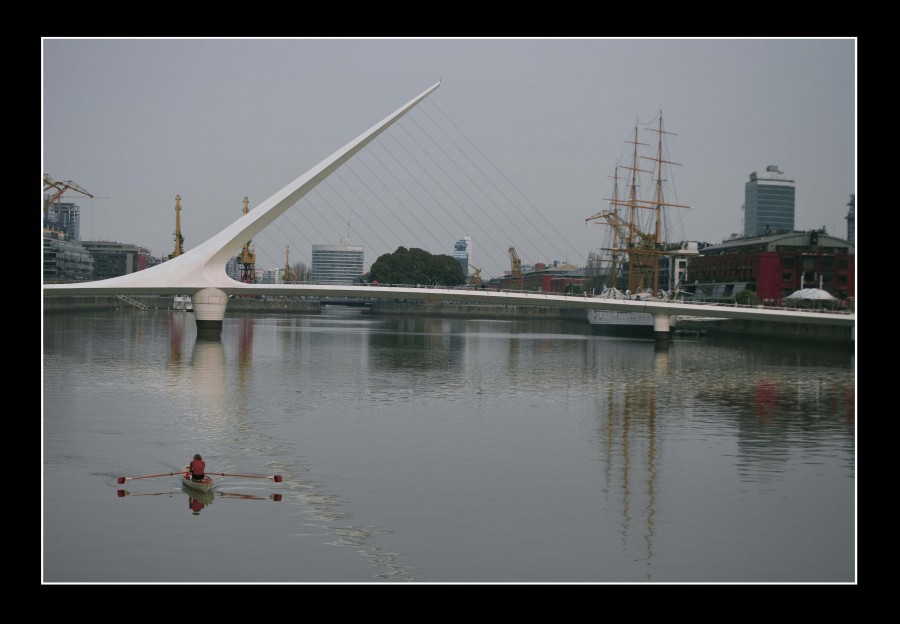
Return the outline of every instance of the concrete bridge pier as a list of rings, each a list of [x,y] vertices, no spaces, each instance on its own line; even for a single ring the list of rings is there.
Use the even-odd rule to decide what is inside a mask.
[[[220,334],[229,298],[228,294],[218,288],[204,288],[191,295],[194,313],[198,332],[205,335]]]
[[[670,336],[671,322],[671,317],[669,313],[653,313],[654,329],[654,336],[656,340],[657,346],[664,345],[668,345]]]

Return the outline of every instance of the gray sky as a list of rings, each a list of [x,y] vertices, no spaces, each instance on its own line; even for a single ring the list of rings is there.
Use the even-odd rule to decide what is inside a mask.
[[[186,250],[196,246],[241,216],[244,195],[252,208],[440,79],[442,86],[417,109],[298,204],[254,241],[261,268],[284,264],[284,245],[291,246],[291,262],[308,261],[312,244],[337,244],[342,237],[364,246],[366,266],[400,245],[451,254],[454,241],[468,234],[476,242],[472,260],[491,277],[510,267],[506,248],[513,245],[526,263],[566,260],[580,266],[589,252],[603,244],[603,228],[584,219],[607,207],[613,170],[637,121],[649,121],[663,110],[671,159],[681,164],[673,173],[678,203],[692,206],[680,215],[682,232],[674,237],[716,243],[741,230],[741,207],[749,174],[775,164],[796,181],[796,228],[827,228],[828,232],[845,238],[847,205],[856,183],[856,41],[852,39],[753,40],[461,39],[355,40],[105,40],[47,39],[42,48],[42,171],[59,180],[73,180],[98,198],[65,194],[82,207],[82,238],[135,243],[162,257],[174,250],[174,196],[182,195],[181,225]]]

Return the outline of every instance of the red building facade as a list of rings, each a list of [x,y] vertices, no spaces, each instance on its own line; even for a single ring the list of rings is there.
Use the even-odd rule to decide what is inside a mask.
[[[802,288],[821,288],[846,304],[855,296],[855,263],[854,248],[851,243],[819,231],[806,232],[790,232],[725,241],[721,245],[706,247],[700,251],[700,257],[693,258],[688,262],[685,290],[701,301],[733,301],[736,294],[744,290],[754,291],[763,305],[780,305],[783,298]]]

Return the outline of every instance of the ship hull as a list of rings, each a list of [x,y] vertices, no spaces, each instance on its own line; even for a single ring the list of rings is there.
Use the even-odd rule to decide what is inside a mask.
[[[588,317],[593,333],[603,335],[637,337],[655,337],[653,316],[649,313],[635,312],[620,312],[604,310],[588,310]],[[674,327],[676,319],[673,315],[670,319],[670,327]]]

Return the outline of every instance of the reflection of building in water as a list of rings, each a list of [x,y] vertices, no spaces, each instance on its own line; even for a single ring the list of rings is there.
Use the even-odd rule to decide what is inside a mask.
[[[621,534],[622,546],[633,560],[645,560],[647,567],[647,580],[651,580],[656,496],[658,447],[656,414],[657,410],[657,377],[668,375],[668,351],[655,349],[654,342],[646,341],[611,340],[597,342],[598,348],[607,352],[600,357],[603,368],[610,371],[605,387],[598,396],[598,436],[604,450],[606,491],[611,501],[621,506]],[[653,376],[649,376],[640,361],[653,361]],[[629,552],[640,544],[640,552]]]
[[[248,378],[252,375],[253,330],[254,318],[243,317],[239,319],[238,346],[238,383],[239,389],[243,391],[247,385]]]
[[[785,465],[796,460],[799,440],[806,454],[820,445],[824,448],[833,447],[836,438],[846,440],[849,455],[854,457],[855,378],[852,367],[839,368],[849,363],[849,355],[840,349],[817,349],[808,345],[773,343],[759,349],[707,344],[703,357],[729,362],[729,366],[709,376],[708,382],[698,387],[695,400],[714,416],[709,427],[733,430],[737,442],[738,476],[745,482],[763,482],[783,479]],[[790,376],[783,375],[785,370],[794,371]]]
[[[421,369],[422,374],[440,376],[440,384],[454,383],[462,378],[465,348],[464,321],[429,317],[390,318],[380,331],[368,333],[369,361],[375,370],[398,370]]]

